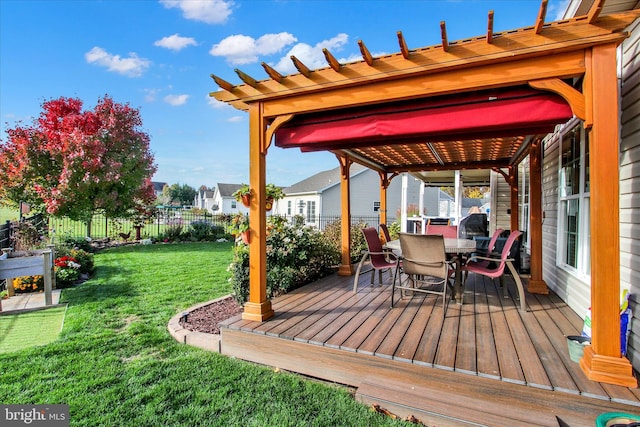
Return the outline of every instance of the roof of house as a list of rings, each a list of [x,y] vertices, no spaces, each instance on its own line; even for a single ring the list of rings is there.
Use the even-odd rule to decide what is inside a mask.
[[[242,186],[244,184],[236,184],[218,183],[217,186],[219,192],[222,197],[232,197],[232,194]]]
[[[340,167],[338,167],[333,169],[320,172],[288,187],[284,189],[285,195],[301,193],[319,192],[340,183]],[[366,170],[367,168],[361,165],[355,163],[350,166],[350,176],[352,177]]]
[[[158,182],[152,181],[152,184],[155,192],[161,192],[163,189],[166,184],[167,186],[167,183],[165,182]]]

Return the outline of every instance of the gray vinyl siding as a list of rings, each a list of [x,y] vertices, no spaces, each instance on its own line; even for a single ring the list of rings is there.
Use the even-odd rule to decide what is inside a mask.
[[[551,290],[557,294],[578,314],[583,318],[591,303],[590,281],[582,280],[570,271],[558,265],[557,260],[559,245],[558,237],[559,217],[559,199],[558,184],[560,137],[548,137],[544,144],[542,180],[542,203],[544,215],[542,232],[543,242],[543,278]],[[578,122],[576,121],[566,127],[567,129],[572,128]]]
[[[628,357],[636,370],[640,370],[640,308],[637,303],[640,299],[640,20],[636,20],[634,24],[629,28],[630,36],[621,46],[620,74],[621,78],[621,130],[620,153],[620,263],[621,287],[630,289],[632,297],[631,307],[634,317],[631,323],[632,331],[628,346]]]
[[[492,209],[492,220],[495,220],[495,228],[492,224],[492,230],[499,228],[506,230],[510,230],[511,226],[510,220],[510,216],[508,212],[511,207],[510,201],[511,199],[511,192],[510,187],[502,175],[492,172],[494,176],[495,182],[495,205]],[[494,196],[492,192],[492,199]]]

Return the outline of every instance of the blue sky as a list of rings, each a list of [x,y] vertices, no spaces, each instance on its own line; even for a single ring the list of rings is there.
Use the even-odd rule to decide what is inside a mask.
[[[328,48],[342,63],[361,59],[357,42],[362,39],[374,56],[398,52],[396,32],[402,31],[410,49],[440,44],[439,21],[446,21],[448,40],[453,41],[484,34],[487,26],[487,12],[494,10],[494,32],[534,25],[541,0],[360,1],[268,0],[201,1],[197,0],[0,0],[0,105],[1,139],[6,139],[5,129],[19,122],[30,123],[40,112],[42,102],[62,96],[82,98],[86,108],[93,108],[98,99],[108,94],[117,102],[127,103],[141,111],[144,129],[151,137],[151,148],[158,166],[154,181],[212,187],[219,183],[248,182],[248,118],[246,114],[213,100],[207,94],[220,90],[209,76],[213,73],[234,84],[242,83],[233,70],[237,68],[259,80],[268,78],[259,63],[266,62],[284,74],[297,72],[288,57],[295,55],[312,69],[327,66],[321,48]],[[267,157],[267,181],[286,187],[315,173],[338,166],[335,156],[326,153],[301,153],[296,149],[285,150],[272,146]],[[546,21],[556,20],[565,9],[567,0],[550,0]]]

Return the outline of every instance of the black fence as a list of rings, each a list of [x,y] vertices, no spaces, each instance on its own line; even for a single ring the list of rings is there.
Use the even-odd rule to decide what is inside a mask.
[[[47,221],[43,214],[37,214],[30,217],[23,217],[18,221],[7,221],[0,225],[0,248],[10,248],[15,249],[15,240],[16,234],[21,227],[25,225],[30,225],[35,232],[41,234],[47,234]]]
[[[49,236],[55,239],[73,238],[77,239],[89,236],[93,239],[113,238],[118,239],[133,239],[137,237],[138,232],[136,228],[137,223],[129,219],[108,218],[103,215],[97,214],[92,217],[89,233],[87,224],[83,222],[73,221],[67,218],[49,218]],[[140,238],[155,238],[164,234],[173,228],[181,227],[185,230],[195,222],[205,221],[211,224],[226,227],[229,223],[233,215],[227,214],[219,214],[203,213],[199,211],[167,209],[157,209],[151,219],[142,224],[139,230]],[[330,224],[340,220],[341,216],[317,216],[304,218],[304,224],[323,230]],[[373,216],[352,216],[351,221],[353,226],[360,224],[377,227],[380,220],[379,215]],[[293,220],[294,216],[280,215],[290,221]]]

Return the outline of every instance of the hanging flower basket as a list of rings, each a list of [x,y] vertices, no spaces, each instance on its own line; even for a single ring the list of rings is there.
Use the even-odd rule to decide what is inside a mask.
[[[241,196],[241,200],[242,204],[246,207],[250,207],[250,194],[246,194]]]
[[[267,211],[271,211],[273,207],[274,199],[272,198],[267,198],[265,201],[266,212]]]

